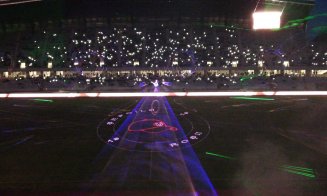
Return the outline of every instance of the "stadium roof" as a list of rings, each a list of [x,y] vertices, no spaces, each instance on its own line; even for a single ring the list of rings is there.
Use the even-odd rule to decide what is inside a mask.
[[[29,3],[42,1],[40,0],[0,0],[0,6],[10,6],[15,5]]]
[[[272,7],[283,10],[287,19],[299,19],[307,16],[314,4],[314,0],[0,0],[0,20],[6,23],[15,22],[42,20],[65,19],[86,17],[84,18],[101,17],[153,17],[157,18],[164,17],[221,17],[233,19],[250,19],[254,10],[259,7]]]
[[[269,3],[283,3],[296,4],[309,5],[313,5],[315,4],[315,0],[267,0],[264,2]]]

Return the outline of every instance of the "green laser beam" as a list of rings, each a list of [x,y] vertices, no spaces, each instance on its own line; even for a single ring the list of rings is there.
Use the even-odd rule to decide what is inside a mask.
[[[315,178],[315,175],[313,174],[311,174],[303,172],[296,171],[289,169],[282,169],[285,171],[291,173],[300,175],[311,178]]]
[[[327,25],[323,25],[325,26],[321,26],[315,27],[311,30],[316,33],[327,33]]]
[[[319,17],[327,16],[327,13],[323,13],[315,15],[311,16],[308,16],[302,19],[299,19],[288,21],[288,23],[302,23],[307,21],[312,20]]]
[[[282,167],[286,169],[291,169],[295,170],[304,171],[309,173],[313,173],[314,171],[314,170],[310,168],[306,168],[293,166],[289,166],[286,165]]]
[[[51,102],[52,104],[53,100],[39,99],[33,99],[34,101],[41,102]]]
[[[321,13],[321,14],[310,16],[305,17],[305,18],[293,20],[288,21],[286,25],[280,28],[275,29],[273,30],[278,31],[291,28],[299,26],[303,24],[308,21],[312,20],[319,17],[326,17],[327,15],[327,13]]]
[[[245,81],[250,80],[258,76],[259,75],[251,74],[250,75],[241,77],[240,80],[241,82]]]
[[[227,156],[219,154],[208,152],[205,153],[208,155],[210,155],[222,158],[232,160],[234,160],[234,158]]]
[[[229,97],[232,99],[247,100],[253,100],[268,101],[272,101],[276,99],[269,98],[265,98],[251,97]]]

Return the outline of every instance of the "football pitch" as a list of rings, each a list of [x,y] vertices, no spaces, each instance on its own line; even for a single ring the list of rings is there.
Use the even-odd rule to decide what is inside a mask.
[[[0,150],[1,154],[0,171],[0,192],[5,193],[110,193],[119,195],[130,194],[138,195],[167,194],[232,195],[279,195],[283,193],[294,195],[300,194],[325,195],[327,190],[327,132],[327,98],[318,96],[308,97],[250,97],[166,97],[100,98],[36,99],[32,98],[12,99],[3,99],[0,103]]]

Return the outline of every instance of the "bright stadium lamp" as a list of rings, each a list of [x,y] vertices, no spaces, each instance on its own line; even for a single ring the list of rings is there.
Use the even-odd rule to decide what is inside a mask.
[[[276,11],[268,11],[266,12],[257,12],[253,13],[253,28],[254,30],[263,29],[275,29],[280,28],[281,18],[282,12]]]

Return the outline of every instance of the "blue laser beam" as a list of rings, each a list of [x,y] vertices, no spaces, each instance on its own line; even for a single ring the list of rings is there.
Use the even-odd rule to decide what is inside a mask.
[[[184,148],[180,148],[178,143],[181,138],[185,141],[189,140],[172,109],[168,101],[165,97],[148,97],[141,100],[109,140],[115,145],[105,145],[98,157],[104,157],[111,152],[110,158],[106,165],[102,171],[103,175],[96,176],[93,182],[96,184],[102,182],[104,178],[106,182],[114,179],[115,183],[125,185],[130,179],[130,177],[141,179],[154,179],[159,183],[163,183],[169,190],[180,187],[190,195],[217,195],[215,190],[192,147],[189,143]],[[154,101],[158,102],[158,110],[155,116],[150,110]],[[157,126],[159,132],[156,132],[151,126]],[[129,151],[120,151],[116,149],[125,149]],[[121,163],[120,159],[127,159]],[[141,152],[140,149],[147,150]],[[170,129],[166,127],[175,127]],[[161,129],[167,128],[167,131]],[[137,131],[138,128],[143,131]],[[152,119],[150,121],[144,119]]]
[[[197,190],[198,189],[199,190],[204,189],[208,191],[209,190],[212,196],[213,195],[217,195],[217,194],[213,186],[201,164],[194,151],[192,147],[188,147],[190,148],[184,148],[182,149],[183,157],[186,162],[187,167],[189,170],[191,177],[195,182],[194,184]],[[164,97],[164,102],[167,109],[170,117],[173,122],[178,129],[182,130],[181,133],[186,137],[185,133],[173,111],[173,110],[168,102],[167,98]]]

